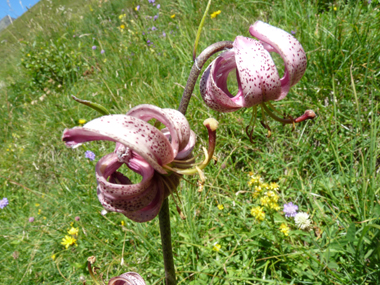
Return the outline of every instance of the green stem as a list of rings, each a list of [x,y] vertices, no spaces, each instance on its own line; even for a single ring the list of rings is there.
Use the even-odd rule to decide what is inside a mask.
[[[166,285],[173,285],[177,284],[176,280],[172,249],[171,236],[169,206],[168,198],[166,198],[163,203],[159,215],[159,220],[163,254],[165,270]],[[196,59],[191,70],[178,110],[185,115],[187,110],[188,105],[190,101],[193,90],[199,75],[203,66],[210,57],[217,52],[221,51],[227,48],[233,48],[233,42],[227,41],[223,41],[211,45],[204,50]]]
[[[177,284],[175,275],[175,271],[173,257],[171,239],[170,216],[169,209],[169,205],[168,198],[166,198],[163,203],[161,209],[159,213],[159,221],[161,237],[162,246],[165,272],[166,285],[175,285]]]
[[[280,122],[284,124],[291,124],[295,121],[294,120],[290,119],[284,119],[280,118],[273,113],[265,104],[266,103],[261,103],[261,105],[265,111],[269,116],[275,120]]]

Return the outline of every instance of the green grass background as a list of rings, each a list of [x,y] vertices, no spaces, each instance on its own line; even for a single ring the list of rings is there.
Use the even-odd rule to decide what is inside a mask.
[[[379,147],[380,5],[378,1],[304,1],[292,0],[272,1],[214,0],[210,12],[222,10],[216,19],[207,18],[198,48],[199,52],[214,42],[233,39],[238,35],[249,36],[248,27],[258,19],[295,34],[307,53],[308,67],[303,79],[293,87],[286,98],[274,104],[281,112],[298,116],[306,109],[314,109],[318,118],[297,125],[296,129],[271,121],[272,137],[266,138],[266,131],[258,123],[254,132],[254,145],[244,133],[250,118],[250,109],[222,115],[209,109],[203,104],[197,85],[187,113],[190,124],[198,136],[196,154],[207,144],[207,132],[202,123],[208,116],[219,120],[216,154],[218,163],[207,166],[205,173],[207,179],[203,192],[197,192],[197,177],[187,177],[178,188],[182,202],[180,206],[187,219],[181,220],[171,199],[172,240],[178,284],[378,284],[380,279],[379,206]],[[48,1],[42,0],[0,34],[0,113],[0,199],[7,196],[10,205],[0,211],[0,284],[78,284],[81,275],[86,279],[86,284],[93,284],[86,268],[86,259],[93,254],[105,281],[126,271],[135,271],[142,275],[148,284],[165,284],[158,218],[148,223],[138,224],[117,213],[100,214],[102,208],[97,199],[94,169],[97,159],[113,150],[113,144],[108,142],[92,142],[74,150],[66,148],[61,140],[63,129],[78,126],[78,119],[90,120],[99,116],[96,112],[71,100],[71,95],[102,104],[113,113],[124,113],[134,106],[145,103],[167,108],[177,108],[192,64],[192,49],[197,29],[207,3],[203,1],[155,1],[161,5],[157,22],[149,18],[157,14],[158,9],[147,1]],[[310,215],[314,225],[310,231],[297,230],[291,220],[286,220],[291,229],[290,235],[281,241],[281,251],[276,244],[268,223],[258,224],[249,213],[254,204],[248,183],[250,171],[260,175],[268,182],[277,182],[280,186],[280,205],[293,202]],[[36,65],[46,66],[47,53],[52,54],[53,70],[63,74],[60,81],[35,74]],[[71,224],[79,228],[78,246],[66,249],[60,244]],[[83,157],[86,150],[92,150],[98,156],[91,162]],[[285,220],[280,211],[274,218],[277,227]],[[219,252],[212,250],[215,241],[222,246]],[[36,217],[33,223],[27,222],[30,216]],[[218,203],[224,205],[223,211],[217,208]],[[142,6],[138,12],[133,9],[138,5]],[[279,66],[282,60],[274,55]],[[118,17],[127,14],[123,21]],[[154,45],[146,45],[149,39]]]

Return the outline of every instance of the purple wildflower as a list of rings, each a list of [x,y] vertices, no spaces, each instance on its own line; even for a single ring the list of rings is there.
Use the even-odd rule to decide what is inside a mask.
[[[147,40],[148,45],[150,42],[150,40]]]
[[[166,33],[164,31],[162,35],[164,37],[166,37]]]
[[[292,30],[291,29],[291,33],[292,35],[296,34],[296,31]]]
[[[152,28],[152,31],[158,30],[157,29],[154,25]]]
[[[4,197],[1,201],[0,199],[0,209],[4,209],[9,203],[8,199]]]
[[[35,217],[31,217],[27,220],[31,223],[34,222],[35,219],[33,218]]]
[[[79,215],[78,217],[77,215],[75,218],[76,221],[79,221],[80,219]]]
[[[157,7],[157,9],[160,9],[160,4],[158,4]]]
[[[291,202],[287,204],[284,204],[284,209],[285,217],[293,217],[297,214],[298,206],[294,204]]]
[[[145,35],[145,32],[143,32],[142,35]]]
[[[92,162],[95,158],[95,154],[91,151],[89,151],[89,150],[85,152],[85,157],[91,160]]]
[[[139,5],[137,6],[136,6],[135,10],[138,11],[139,11],[140,7],[140,5]]]
[[[150,1],[148,2],[153,4],[155,1],[156,0],[148,0]]]
[[[92,46],[92,50],[96,50],[97,47],[96,46]]]
[[[105,50],[102,49],[101,52],[101,54],[104,54]]]
[[[159,14],[155,15],[153,19],[155,20],[153,21],[156,21],[158,17],[158,15]]]
[[[372,0],[368,0],[368,4],[371,4]]]
[[[77,37],[75,36],[77,35],[73,35],[73,38]]]

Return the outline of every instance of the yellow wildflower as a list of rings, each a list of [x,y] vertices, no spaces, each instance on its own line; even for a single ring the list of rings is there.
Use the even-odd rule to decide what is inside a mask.
[[[265,196],[260,199],[260,204],[263,206],[268,206],[270,202],[271,202],[269,197]]]
[[[337,11],[337,7],[334,7],[333,10],[336,11]]]
[[[122,226],[125,226],[125,221],[122,220],[121,223]]]
[[[213,250],[219,252],[221,248],[221,245],[217,243],[215,243],[213,247]]]
[[[269,187],[269,184],[267,183],[261,183],[260,186],[261,187],[264,189],[267,189],[268,191]]]
[[[269,189],[272,190],[278,190],[279,189],[279,185],[277,183],[273,182],[269,184]]]
[[[126,17],[126,14],[123,14],[119,15],[119,18],[120,20]]]
[[[53,260],[53,262],[56,258],[56,254],[53,254],[51,257]]]
[[[221,204],[220,204],[217,206],[219,210],[223,210],[224,208],[225,207]]]
[[[265,193],[268,198],[269,196],[270,201],[273,202],[277,202],[279,198],[279,197],[276,193],[272,191],[269,191]]]
[[[76,228],[72,227],[68,232],[68,234],[73,235],[77,235],[78,233],[78,228]]]
[[[251,209],[251,215],[254,216],[255,219],[259,221],[263,221],[265,218],[265,214],[262,207],[258,206],[256,207]]]
[[[280,227],[280,231],[286,236],[290,235],[289,234],[290,228],[284,223],[282,223]]]
[[[64,239],[63,237],[61,244],[65,246],[66,250],[70,245],[74,245],[74,243],[77,247],[76,239],[70,236],[66,235]]]
[[[35,206],[38,207],[41,205],[38,203],[36,203]]]
[[[120,26],[121,29],[125,29],[125,25],[123,24],[121,25]]]
[[[177,15],[173,14],[169,17],[173,19],[174,17],[175,19],[175,16]]]
[[[42,214],[41,213],[41,209],[38,210],[38,215]]]
[[[79,119],[78,123],[79,121],[79,125],[80,123],[82,125],[86,123],[86,120],[84,119]]]
[[[211,14],[211,18],[216,18],[218,14],[219,15],[221,12],[221,10],[217,10],[219,11],[216,11]]]
[[[280,206],[276,203],[273,203],[273,202],[269,204],[269,206],[270,208],[276,210],[274,211],[279,211],[280,210]]]

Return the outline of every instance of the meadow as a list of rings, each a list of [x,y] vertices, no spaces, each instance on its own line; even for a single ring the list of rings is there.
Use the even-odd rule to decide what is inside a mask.
[[[252,117],[248,108],[231,113],[219,113],[208,108],[200,96],[198,80],[186,116],[197,137],[194,154],[202,154],[202,146],[207,146],[207,131],[203,124],[204,119],[212,117],[218,120],[216,159],[205,169],[206,183],[200,192],[197,176],[186,176],[178,188],[181,209],[186,219],[181,219],[171,198],[170,203],[174,260],[178,284],[380,284],[380,178],[379,136],[380,62],[380,1],[289,0],[276,1],[214,0],[211,5],[199,42],[198,53],[214,42],[232,40],[238,35],[249,37],[248,27],[258,19],[291,33],[299,40],[307,54],[308,65],[305,75],[283,100],[272,103],[285,115],[300,116],[307,109],[313,109],[318,117],[292,127],[270,120],[271,137],[258,122],[250,142],[245,129]],[[105,0],[55,1],[42,0],[0,34],[0,151],[0,200],[7,197],[9,204],[0,209],[0,284],[84,284],[93,284],[87,269],[87,257],[95,256],[98,275],[106,281],[127,271],[137,271],[149,285],[164,284],[164,272],[158,218],[143,224],[133,222],[121,214],[110,212],[104,215],[96,193],[95,165],[100,158],[114,150],[113,142],[92,142],[75,149],[68,149],[61,140],[63,129],[78,126],[99,116],[97,112],[74,101],[71,95],[101,104],[113,114],[123,114],[138,104],[153,104],[163,108],[177,109],[192,65],[192,52],[195,36],[208,1],[140,1]],[[250,211],[261,204],[255,195],[255,187],[264,184],[274,185],[280,209],[267,214],[264,220],[258,220]],[[293,218],[285,217],[283,206],[291,202],[308,215],[312,224],[306,229],[299,228]],[[71,228],[78,229],[74,243],[64,247],[62,240]],[[88,149],[97,155],[93,161],[84,156]],[[280,57],[272,53],[278,67],[283,65]],[[283,223],[289,229],[286,236],[280,227]],[[229,78],[230,86],[236,86],[236,78]],[[137,182],[140,177],[132,175],[132,181]],[[212,13],[220,10],[220,14],[210,17]]]

